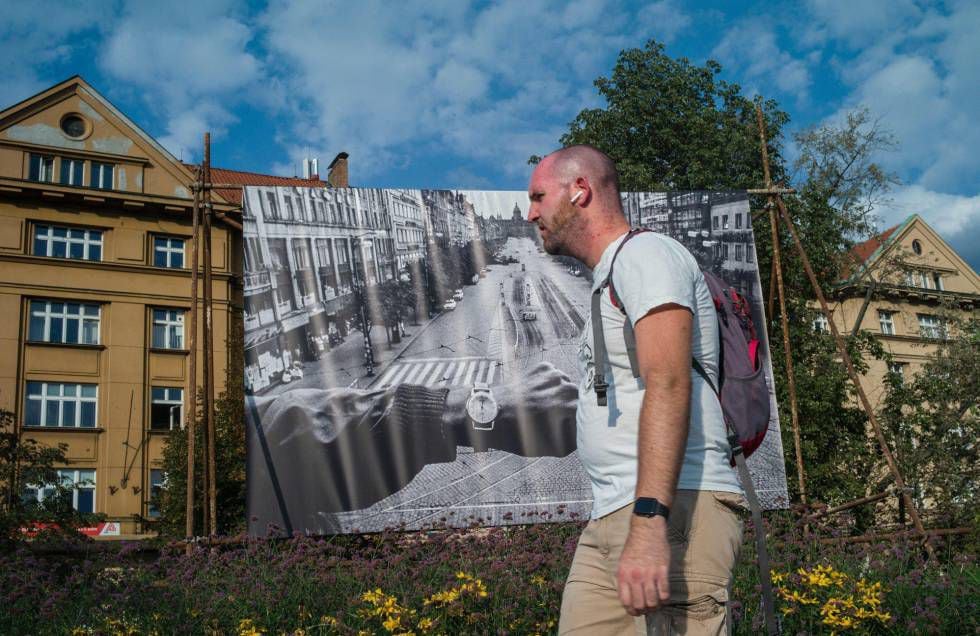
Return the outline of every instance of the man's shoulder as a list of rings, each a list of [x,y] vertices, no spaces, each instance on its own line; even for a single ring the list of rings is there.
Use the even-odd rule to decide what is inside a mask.
[[[614,272],[618,269],[629,270],[631,274],[637,275],[645,272],[656,273],[657,268],[666,266],[672,270],[685,269],[695,272],[700,269],[694,257],[686,247],[674,238],[662,233],[651,231],[638,233],[623,246],[614,266]]]

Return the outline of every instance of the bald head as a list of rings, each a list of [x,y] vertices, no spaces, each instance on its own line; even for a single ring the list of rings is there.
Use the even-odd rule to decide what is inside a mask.
[[[573,183],[576,179],[583,177],[587,178],[596,195],[603,198],[613,195],[618,202],[619,196],[619,184],[618,175],[614,163],[610,157],[593,146],[583,144],[566,147],[558,150],[546,156],[541,162],[541,167],[550,171],[563,184]]]

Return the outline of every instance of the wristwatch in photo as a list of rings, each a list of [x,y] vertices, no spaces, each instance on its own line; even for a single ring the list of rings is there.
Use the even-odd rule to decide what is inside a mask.
[[[474,429],[485,431],[493,430],[494,421],[498,413],[499,408],[488,383],[476,382],[466,403],[466,410]]]
[[[644,497],[640,497],[635,500],[633,514],[644,517],[662,516],[666,521],[669,516],[669,508],[665,505],[661,503],[655,498]]]

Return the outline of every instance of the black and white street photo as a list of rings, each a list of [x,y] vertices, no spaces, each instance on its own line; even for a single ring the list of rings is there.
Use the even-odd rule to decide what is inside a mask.
[[[545,254],[533,225],[526,222],[528,201],[526,192],[248,187],[245,191],[245,376],[249,425],[249,512],[251,533],[264,534],[269,527],[313,533],[365,531],[433,525],[502,524],[587,517],[591,506],[590,484],[575,451],[575,410],[583,327],[589,319],[591,273],[577,260]],[[631,223],[671,235],[688,247],[703,267],[719,274],[749,300],[765,347],[764,318],[746,193],[681,192],[624,194],[624,208]],[[767,508],[786,505],[786,486],[775,407],[769,436],[750,461],[759,494]]]

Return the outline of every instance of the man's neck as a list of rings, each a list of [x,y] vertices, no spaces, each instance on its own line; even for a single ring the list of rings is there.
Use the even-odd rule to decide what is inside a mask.
[[[588,251],[584,256],[583,261],[590,270],[594,270],[600,261],[603,254],[608,246],[630,229],[628,223],[624,220],[605,227],[598,231],[590,238]]]

